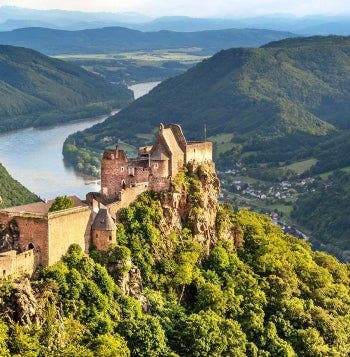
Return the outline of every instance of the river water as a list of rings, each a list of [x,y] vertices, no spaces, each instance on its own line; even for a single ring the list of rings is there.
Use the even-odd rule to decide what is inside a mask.
[[[92,126],[97,123],[103,122],[108,116],[100,116],[100,117],[44,129],[31,128],[0,134],[0,161],[14,178],[23,184],[30,190],[38,195],[43,199],[50,199],[60,195],[76,195],[81,198],[85,198],[87,192],[99,190],[99,184],[97,181],[87,177],[77,175],[71,168],[66,166],[63,161],[62,151],[62,147],[65,140],[70,134],[80,131]],[[147,93],[160,82],[148,82],[130,86],[129,88],[134,91],[135,99]]]

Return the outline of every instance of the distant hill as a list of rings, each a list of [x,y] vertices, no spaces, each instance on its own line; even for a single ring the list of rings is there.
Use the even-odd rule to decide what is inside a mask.
[[[154,18],[137,13],[129,12],[124,13],[90,12],[55,10],[44,10],[32,9],[9,6],[1,6],[0,11],[0,31],[6,31],[26,27],[44,27],[65,30],[80,30],[116,26],[120,26],[142,31],[156,31],[165,30],[183,32],[189,32],[211,30],[219,30],[231,28],[243,29],[250,28],[266,29],[278,31],[290,31],[294,33],[312,35],[321,34],[350,35],[350,15],[314,15],[299,17],[288,14],[270,14],[259,16],[228,18],[195,18],[187,16],[165,16]]]
[[[11,206],[24,204],[39,201],[39,199],[36,195],[32,193],[21,184],[17,181],[12,178],[4,167],[0,163],[0,208],[9,207]]]
[[[77,136],[84,146],[88,140],[91,147],[102,148],[105,136],[138,142],[138,133],[149,133],[160,121],[181,123],[188,137],[195,139],[203,139],[203,126],[207,124],[209,136],[233,132],[232,149],[225,154],[224,159],[226,165],[230,165],[242,154],[247,161],[267,162],[288,160],[300,156],[307,155],[317,142],[321,142],[339,128],[350,129],[350,74],[348,70],[350,63],[350,37],[313,37],[293,39],[275,42],[258,49],[249,49],[239,48],[222,51],[192,68],[182,75],[166,80],[148,94],[136,101],[109,120],[92,128]]]
[[[0,6],[0,29],[2,30],[6,29],[6,23],[15,25],[16,20],[18,24],[15,28],[28,27],[26,26],[21,26],[21,22],[24,23],[29,22],[33,24],[32,26],[41,26],[42,22],[48,23],[50,28],[57,28],[69,30],[74,30],[116,25],[120,25],[124,23],[131,23],[136,24],[150,21],[153,19],[144,15],[132,12],[117,13],[99,12],[89,12],[62,10],[55,9],[45,10],[33,9],[10,6]],[[3,28],[2,24],[3,22],[5,25]]]
[[[116,53],[121,52],[147,50],[179,48],[197,48],[211,54],[223,49],[233,47],[255,47],[260,46],[269,42],[295,36],[289,32],[281,32],[268,30],[250,29],[231,29],[210,31],[190,32],[173,32],[169,31],[147,32],[143,32],[122,27],[110,27],[77,31],[67,31],[43,28],[27,28],[19,29],[7,32],[0,32],[0,44],[28,47],[50,55],[57,54]]]
[[[30,126],[37,126],[50,125],[107,112],[110,108],[120,108],[133,100],[133,94],[124,86],[111,85],[98,75],[88,72],[81,68],[63,61],[51,58],[29,49],[10,46],[0,46],[0,131],[20,128]]]
[[[126,27],[147,31],[157,31],[161,30],[180,31],[193,31],[214,30],[232,28],[242,29],[247,28],[256,28],[273,30],[278,31],[289,31],[300,34],[309,35],[315,35],[320,34],[325,35],[329,34],[340,35],[350,35],[350,16],[321,16],[313,16],[297,17],[286,14],[276,14],[274,15],[269,15],[241,18],[195,18],[184,16],[171,16],[161,17],[148,22],[137,24],[128,24]]]

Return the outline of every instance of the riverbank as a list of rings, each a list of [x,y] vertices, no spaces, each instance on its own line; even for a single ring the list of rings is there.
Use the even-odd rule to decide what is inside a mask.
[[[105,115],[94,118],[89,118],[85,120],[79,120],[62,125],[47,127],[23,129],[0,134],[0,161],[13,177],[43,199],[50,199],[59,195],[76,195],[81,198],[84,198],[87,192],[100,190],[99,182],[88,176],[80,174],[74,171],[72,167],[64,163],[62,152],[63,144],[67,137],[75,132],[82,131],[96,124],[103,122],[109,115]],[[139,87],[147,88],[147,83],[140,83]]]

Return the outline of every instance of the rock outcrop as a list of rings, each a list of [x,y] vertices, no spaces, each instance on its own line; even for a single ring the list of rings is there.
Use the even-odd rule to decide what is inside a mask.
[[[193,233],[196,240],[205,246],[205,250],[208,254],[210,249],[217,242],[217,238],[215,226],[220,188],[220,183],[215,171],[214,164],[206,164],[198,166],[188,165],[186,173],[180,173],[173,181],[171,189],[162,195],[161,202],[165,218],[161,228],[164,234],[168,234],[175,229],[181,230],[185,227],[189,228]]]

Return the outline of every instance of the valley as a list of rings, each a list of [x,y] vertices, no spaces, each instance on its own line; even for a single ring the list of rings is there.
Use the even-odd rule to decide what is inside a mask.
[[[161,81],[182,73],[206,57],[200,48],[173,48],[175,49],[153,50],[149,50],[120,53],[104,54],[66,54],[52,56],[55,58],[61,59],[80,66],[85,69],[91,72],[100,74],[108,81],[114,83],[125,83],[129,85],[135,83],[155,81]]]
[[[0,161],[14,178],[25,185],[31,192],[35,192],[42,199],[50,199],[57,196],[66,194],[73,195],[83,198],[87,192],[99,190],[99,181],[89,175],[83,175],[75,172],[71,166],[63,161],[62,151],[62,147],[65,140],[70,134],[81,131],[105,120],[108,116],[104,115],[95,118],[47,128],[32,128],[4,133],[0,134]],[[131,88],[137,97],[147,93],[156,83],[141,83]]]

